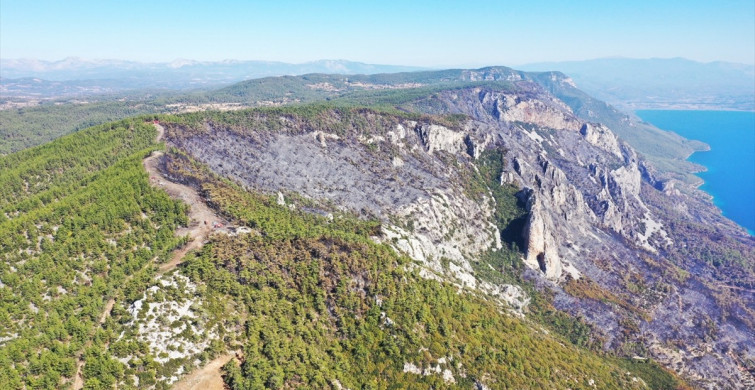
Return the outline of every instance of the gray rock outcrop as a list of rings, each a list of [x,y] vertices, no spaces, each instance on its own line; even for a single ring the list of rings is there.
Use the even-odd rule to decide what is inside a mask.
[[[525,275],[539,287],[555,293],[554,305],[593,324],[608,348],[641,344],[644,352],[702,384],[734,388],[752,376],[738,369],[740,362],[754,359],[755,344],[747,327],[728,320],[713,308],[717,294],[700,282],[687,282],[683,272],[664,262],[664,273],[658,274],[665,253],[681,245],[671,233],[669,213],[673,211],[706,222],[716,218],[688,206],[675,182],[658,180],[652,167],[607,127],[575,116],[568,106],[517,72],[469,71],[463,75],[470,80],[508,80],[514,86],[465,88],[438,92],[413,107],[430,113],[463,114],[469,119],[453,126],[427,117],[420,120],[360,111],[359,125],[328,131],[290,120],[281,120],[277,131],[220,127],[209,123],[207,132],[182,136],[178,130],[169,133],[171,143],[189,152],[216,172],[254,189],[269,193],[296,193],[329,212],[343,210],[382,220],[382,236],[377,238],[414,259],[421,275],[483,292],[521,314],[525,312],[529,299],[520,287],[483,281],[474,269],[484,254],[500,250],[505,244],[494,219],[496,203],[488,188],[481,193],[468,191],[470,180],[478,173],[476,161],[489,149],[505,150],[499,184],[516,186],[527,213],[516,238],[521,238]],[[681,339],[708,346],[714,358],[699,362],[705,354],[684,354],[667,346]],[[575,296],[562,287],[579,280],[606,294],[604,300]],[[697,325],[713,317],[721,326],[718,335],[703,334]],[[664,322],[687,324],[672,330],[664,328]],[[723,378],[710,378],[710,371],[727,372]],[[729,348],[734,348],[745,360],[727,355]],[[627,324],[636,324],[632,334],[626,335]],[[331,112],[333,123],[339,120],[338,112]],[[271,117],[259,123],[279,120]],[[664,209],[658,204],[673,204]]]

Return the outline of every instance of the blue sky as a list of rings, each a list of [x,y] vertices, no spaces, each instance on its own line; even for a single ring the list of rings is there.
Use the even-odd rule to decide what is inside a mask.
[[[161,62],[182,58],[205,60],[233,59],[302,62],[319,59],[346,59],[364,62],[438,67],[447,66],[510,65],[544,61],[578,60],[612,56],[641,58],[654,57],[682,57],[705,62],[718,60],[755,64],[755,1],[638,0],[632,1],[544,1],[530,0],[508,1],[392,1],[295,1],[291,0],[271,1],[117,0],[75,1],[0,0],[0,57],[56,60],[71,56],[96,59],[108,58]]]

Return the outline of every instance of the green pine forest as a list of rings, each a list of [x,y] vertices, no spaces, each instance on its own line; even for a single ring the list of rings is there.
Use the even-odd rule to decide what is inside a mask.
[[[588,326],[553,309],[547,296],[533,292],[533,309],[524,319],[511,314],[498,303],[448,283],[422,278],[412,260],[369,238],[379,232],[379,223],[340,213],[334,220],[278,206],[272,195],[251,192],[213,173],[178,150],[168,150],[166,165],[172,176],[194,184],[218,213],[253,232],[234,236],[215,234],[203,248],[188,255],[181,266],[166,278],[186,277],[197,289],[164,288],[160,299],[193,300],[206,328],[216,329],[212,343],[196,357],[202,363],[222,353],[235,353],[242,358],[224,365],[224,380],[231,389],[295,388],[406,389],[473,388],[480,382],[493,389],[554,388],[588,389],[681,388],[685,385],[653,362],[635,362],[603,351],[591,338]],[[33,148],[0,157],[0,335],[0,389],[70,389],[80,360],[85,389],[170,388],[165,379],[178,367],[190,371],[194,359],[167,359],[165,354],[156,354],[136,333],[129,308],[159,282],[157,267],[188,240],[174,235],[178,227],[188,225],[187,207],[151,185],[141,160],[164,145],[154,143],[156,132],[145,116],[92,127]],[[501,206],[495,217],[503,230],[523,216],[510,189],[502,188],[494,194]],[[494,279],[521,267],[515,241],[508,249],[486,260],[503,272],[486,276]],[[489,185],[499,167],[500,154],[483,157],[479,176],[470,180],[470,191]],[[194,123],[197,114],[160,117],[165,122]],[[110,298],[116,301],[110,316],[101,317]],[[306,116],[311,107],[292,108]],[[187,340],[200,336],[186,333]]]
[[[98,321],[108,297],[132,298],[144,289],[154,273],[153,264],[164,259],[181,241],[173,235],[175,228],[187,222],[185,206],[150,186],[141,163],[143,157],[158,146],[152,143],[156,133],[153,127],[137,121],[128,120],[91,128],[45,145],[0,158],[0,257],[0,341],[0,388],[56,389],[66,387],[68,380],[75,374],[77,358],[86,355],[87,365],[101,367],[91,380],[99,385],[90,388],[110,388],[123,375],[124,367],[104,352],[104,346],[114,335],[108,324],[100,328]]]

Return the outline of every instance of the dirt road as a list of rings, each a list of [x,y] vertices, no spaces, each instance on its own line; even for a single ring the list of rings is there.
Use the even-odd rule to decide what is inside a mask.
[[[226,388],[221,375],[221,367],[233,358],[233,354],[225,354],[213,360],[203,367],[191,373],[172,386],[172,390],[222,390]]]
[[[180,264],[186,253],[192,250],[201,248],[208,235],[212,232],[214,223],[228,224],[218,216],[206,204],[196,191],[192,188],[182,184],[169,181],[158,170],[159,159],[163,152],[154,152],[142,162],[150,177],[150,183],[166,191],[172,198],[180,200],[190,206],[189,215],[190,222],[188,227],[178,229],[176,233],[180,237],[188,234],[190,240],[187,245],[175,251],[168,262],[163,264],[159,268],[160,274],[170,271]]]
[[[161,174],[158,168],[159,159],[164,153],[157,151],[144,160],[143,164],[150,177],[150,183],[166,191],[172,198],[181,200],[190,206],[189,215],[190,222],[188,227],[178,229],[175,235],[180,236],[189,235],[190,240],[187,245],[175,251],[169,261],[159,266],[160,274],[170,271],[180,264],[185,254],[192,250],[201,248],[204,242],[213,229],[213,223],[219,223],[226,225],[227,223],[215,214],[206,204],[196,191],[188,186],[168,180]],[[156,141],[159,142],[163,139],[165,130],[162,125],[155,123],[154,125],[158,132]]]
[[[158,167],[160,157],[164,153],[156,151],[143,160],[143,166],[150,176],[150,184],[163,189],[173,198],[180,200],[189,205],[189,226],[176,230],[177,237],[189,235],[189,242],[184,247],[174,250],[168,262],[161,264],[158,271],[158,276],[175,269],[183,260],[185,256],[189,251],[201,248],[207,238],[212,231],[214,222],[227,225],[226,221],[217,216],[206,204],[194,189],[179,183],[171,182],[160,173]],[[195,372],[197,373],[206,372],[199,383],[213,384],[219,380],[221,387],[183,387],[186,389],[193,388],[223,389],[219,368],[233,356],[227,354],[228,358],[223,362],[218,364],[220,358],[214,360],[207,366]],[[79,355],[76,372],[72,386],[73,390],[81,390],[85,384],[81,371],[84,364],[83,351]],[[110,314],[116,301],[112,298],[107,302],[99,320],[99,324],[104,324]],[[164,127],[158,124],[154,124],[158,132],[156,142],[160,142],[164,135]],[[91,341],[86,343],[85,348],[91,345]],[[189,377],[195,376],[193,372]],[[214,381],[205,382],[210,379]]]

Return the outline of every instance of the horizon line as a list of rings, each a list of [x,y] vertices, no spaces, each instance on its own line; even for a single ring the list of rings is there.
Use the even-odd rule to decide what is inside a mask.
[[[755,62],[751,63],[737,62],[723,60],[701,61],[679,56],[671,57],[629,57],[618,55],[581,59],[547,60],[505,65],[501,64],[479,63],[453,64],[427,65],[409,65],[397,63],[370,62],[343,58],[322,58],[304,61],[288,62],[282,60],[226,58],[218,60],[201,60],[181,57],[170,60],[146,61],[121,58],[105,58],[83,57],[73,55],[54,60],[30,57],[4,58],[0,56],[0,62],[4,63],[18,61],[37,61],[51,64],[74,60],[82,62],[102,62],[106,61],[127,62],[141,64],[169,65],[175,63],[185,61],[196,63],[217,63],[240,62],[276,63],[290,65],[303,65],[321,62],[345,62],[376,66],[389,66],[413,68],[429,70],[434,69],[450,69],[455,68],[464,69],[497,66],[512,67],[556,63],[570,63],[609,60],[682,60],[703,64],[712,64],[719,63],[751,66],[755,66]]]

